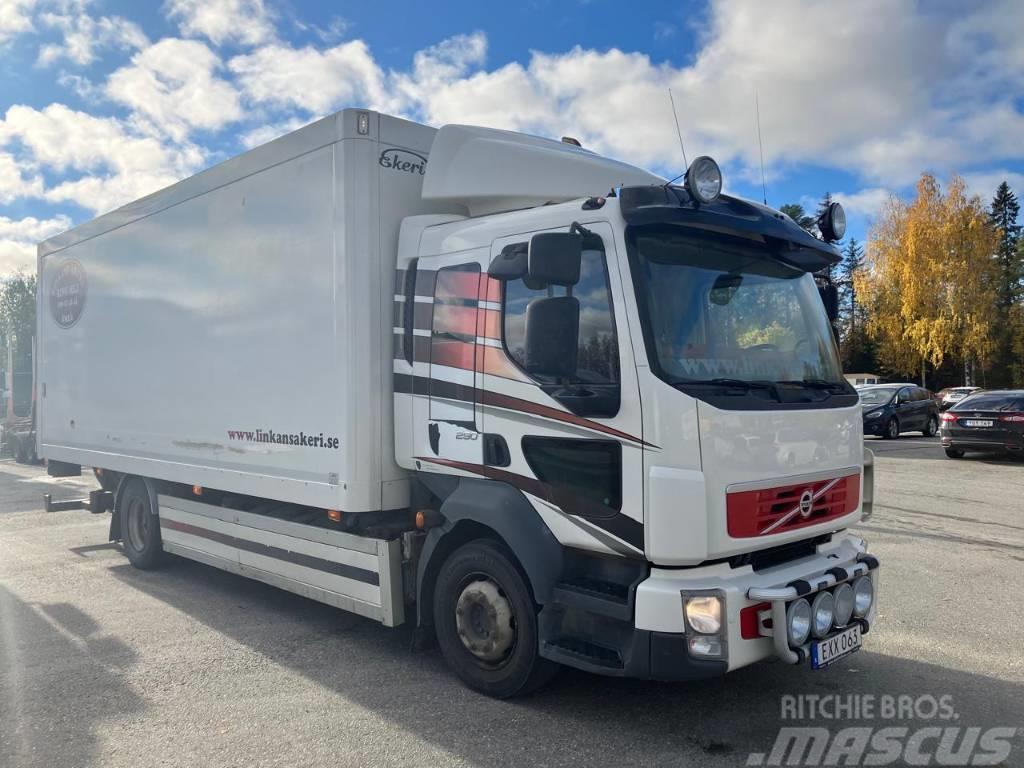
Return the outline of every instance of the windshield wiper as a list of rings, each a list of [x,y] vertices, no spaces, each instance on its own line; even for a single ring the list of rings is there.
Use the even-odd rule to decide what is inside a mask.
[[[718,377],[710,379],[681,379],[673,381],[673,384],[700,385],[706,385],[741,388],[747,391],[754,389],[763,390],[770,393],[775,400],[782,402],[775,382],[754,380],[748,380]]]
[[[777,382],[778,384],[794,386],[804,386],[810,388],[830,391],[831,392],[846,391],[846,387],[842,383],[816,378],[806,378],[801,380],[785,380]]]

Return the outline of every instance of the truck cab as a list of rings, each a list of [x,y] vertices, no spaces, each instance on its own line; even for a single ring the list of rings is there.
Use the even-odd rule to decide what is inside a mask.
[[[714,675],[770,657],[822,666],[858,645],[874,619],[874,580],[878,565],[860,538],[844,530],[871,512],[872,474],[863,449],[861,410],[856,392],[843,378],[832,328],[814,274],[838,260],[838,251],[772,209],[715,192],[703,200],[694,182],[614,184],[617,168],[609,167],[606,193],[558,200],[575,164],[593,165],[597,157],[574,148],[552,147],[529,163],[522,152],[495,179],[496,188],[470,216],[412,216],[401,225],[394,309],[396,461],[412,473],[413,499],[437,514],[424,551],[459,539],[459,525],[485,525],[507,543],[526,573],[539,608],[539,656],[607,674],[676,679]],[[429,160],[452,169],[468,153],[502,157],[511,138],[499,132],[443,128]],[[472,583],[465,588],[489,615],[504,615],[503,597],[488,601]],[[428,171],[423,197],[449,193]],[[457,634],[471,657],[479,645],[457,621]],[[436,616],[420,601],[421,619],[442,623],[451,617]],[[511,491],[500,503],[492,494],[499,485]],[[447,187],[467,188],[449,171]]]

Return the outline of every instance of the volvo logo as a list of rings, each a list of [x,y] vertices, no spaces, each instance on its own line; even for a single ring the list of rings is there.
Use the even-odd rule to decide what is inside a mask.
[[[799,503],[799,508],[801,516],[808,519],[813,509],[813,503],[814,497],[811,489],[805,489],[801,495]]]

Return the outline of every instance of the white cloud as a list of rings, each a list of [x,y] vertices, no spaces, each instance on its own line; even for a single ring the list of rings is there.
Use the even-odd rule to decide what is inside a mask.
[[[43,181],[33,169],[24,167],[10,154],[0,151],[0,204],[10,203],[19,198],[40,197],[43,191]]]
[[[233,86],[215,74],[221,66],[221,60],[202,42],[192,40],[164,39],[134,55],[130,65],[116,70],[107,81],[105,92],[112,99],[130,108],[146,129],[157,135],[165,134],[178,141],[184,141],[192,129],[215,130],[239,119],[243,116],[238,94]]]
[[[104,16],[95,18],[85,12],[85,3],[70,5],[58,13],[42,13],[39,18],[44,26],[60,31],[63,36],[62,44],[51,43],[41,46],[37,62],[42,66],[47,66],[63,58],[82,66],[91,64],[96,58],[96,50],[103,48],[136,49],[145,47],[150,42],[138,25],[120,16]]]
[[[979,196],[982,202],[986,206],[990,205],[998,187],[1003,181],[1007,182],[1013,192],[1017,195],[1018,199],[1024,199],[1024,173],[1000,169],[987,171],[979,171],[962,174],[968,190],[969,194]]]
[[[240,138],[240,143],[247,149],[262,145],[299,128],[311,121],[298,118],[293,118],[282,122],[263,125],[244,133]]]
[[[275,35],[272,17],[262,0],[167,0],[165,7],[170,19],[177,21],[183,34],[190,37],[205,36],[217,46],[230,41],[246,45],[257,45],[274,39]]]
[[[893,195],[893,191],[883,188],[874,187],[859,190],[853,193],[846,193],[838,192],[832,194],[833,200],[841,204],[848,215],[852,217],[872,218],[881,210],[883,206]]]
[[[8,275],[19,271],[34,272],[36,265],[36,244],[69,228],[73,223],[67,215],[59,215],[53,218],[40,220],[34,217],[28,217],[16,220],[0,216],[0,275]]]
[[[43,197],[52,202],[70,201],[97,213],[104,212],[170,184],[196,171],[205,159],[199,147],[186,143],[171,146],[151,136],[137,135],[125,122],[112,118],[99,118],[55,103],[41,110],[22,105],[12,106],[0,122],[0,147],[15,144],[22,148],[24,166],[28,163],[47,168],[65,177],[63,181],[43,191]]]
[[[37,0],[0,0],[0,44],[5,43],[19,34],[32,30],[32,12]]]
[[[276,43],[259,48],[250,54],[237,56],[227,64],[250,101],[288,108],[298,108],[312,114],[322,114],[346,104],[356,103],[373,108],[387,107],[383,74],[364,41],[352,41],[320,51],[310,45],[299,49]]]

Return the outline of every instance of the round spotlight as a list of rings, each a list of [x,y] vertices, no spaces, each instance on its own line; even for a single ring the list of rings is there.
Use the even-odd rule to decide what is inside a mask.
[[[854,600],[854,615],[860,618],[866,616],[873,602],[873,582],[869,576],[861,576],[853,582]]]
[[[700,203],[711,203],[721,194],[722,178],[720,169],[716,162],[709,156],[700,156],[693,161],[686,173],[686,187],[690,194]]]
[[[835,604],[834,608],[835,618],[835,623],[837,627],[844,627],[849,623],[853,613],[855,600],[854,591],[848,582],[838,586],[834,592],[834,598]]]
[[[843,208],[838,202],[832,202],[822,215],[818,222],[818,227],[821,233],[823,239],[827,242],[834,242],[842,239],[846,231],[846,216]]]
[[[787,628],[790,645],[795,646],[801,646],[806,642],[811,631],[812,615],[811,607],[806,599],[800,598],[790,604],[787,610]]]
[[[815,598],[811,606],[813,624],[812,631],[815,637],[820,638],[827,636],[832,627],[834,616],[834,599],[832,593],[825,591],[821,591]]]

